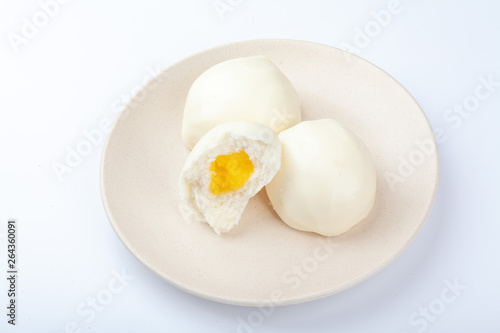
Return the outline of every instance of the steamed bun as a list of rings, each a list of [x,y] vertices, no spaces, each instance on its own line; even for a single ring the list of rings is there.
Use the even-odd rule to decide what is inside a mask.
[[[268,127],[278,133],[296,124],[301,121],[300,104],[298,95],[288,78],[267,58],[262,56],[253,56],[234,59],[222,62],[210,68],[201,74],[194,82],[189,90],[185,105],[182,124],[182,137],[185,144],[191,149],[209,130],[222,123],[232,121],[250,121],[259,123]]]
[[[228,231],[237,224],[249,199],[259,192],[265,185],[269,183],[281,166],[281,145],[277,134],[266,126],[253,122],[228,122],[215,127],[200,139],[189,155],[182,170],[179,181],[180,199],[180,207],[185,220],[206,222],[219,234]]]
[[[348,129],[333,119],[321,119],[323,120],[305,121],[278,134],[282,144],[282,163],[281,168],[274,178],[265,188],[274,209],[284,222],[295,229],[313,232],[327,236],[336,236],[349,230],[368,215],[374,204],[376,189],[376,170],[371,154],[363,142]]]

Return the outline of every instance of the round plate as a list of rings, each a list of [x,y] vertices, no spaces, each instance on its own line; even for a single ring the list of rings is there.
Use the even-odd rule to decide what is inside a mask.
[[[422,110],[409,93],[388,74],[365,60],[335,48],[307,42],[287,40],[255,40],[224,45],[192,56],[167,69],[142,88],[120,115],[109,136],[103,153],[101,169],[101,192],[108,218],[119,237],[136,258],[166,281],[187,292],[216,301],[240,305],[289,304],[312,300],[344,290],[371,276],[387,265],[407,247],[424,223],[434,200],[438,179],[438,159],[433,132]],[[264,190],[251,199],[238,225],[220,237],[205,223],[184,223],[178,205],[177,179],[189,152],[181,140],[181,123],[185,98],[192,83],[205,69],[231,58],[263,54],[270,58],[293,83],[301,99],[303,120],[333,118],[343,123],[364,141],[372,153],[377,169],[377,193],[375,205],[367,218],[345,234],[331,238],[295,230],[284,224],[273,210]]]

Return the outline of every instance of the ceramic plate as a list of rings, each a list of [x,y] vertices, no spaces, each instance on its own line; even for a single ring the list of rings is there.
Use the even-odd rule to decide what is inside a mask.
[[[342,291],[373,275],[387,265],[407,247],[424,223],[434,200],[438,179],[438,159],[433,132],[423,112],[412,96],[388,74],[365,60],[335,48],[307,42],[287,40],[253,40],[225,45],[196,54],[170,67],[148,83],[132,100],[118,118],[109,136],[103,153],[101,171],[101,192],[107,215],[117,235],[134,256],[155,273],[178,288],[211,300],[239,305],[290,304],[312,300]],[[368,218],[343,235],[330,238],[295,230],[284,224],[273,210],[264,190],[250,201],[238,225],[227,234],[219,236],[205,223],[184,223],[178,207],[177,179],[189,152],[181,140],[181,123],[185,98],[192,83],[204,70],[224,60],[250,55],[264,55],[270,58],[293,83],[301,99],[303,120],[333,118],[343,123],[360,137],[370,149],[376,165],[378,186],[375,204]]]

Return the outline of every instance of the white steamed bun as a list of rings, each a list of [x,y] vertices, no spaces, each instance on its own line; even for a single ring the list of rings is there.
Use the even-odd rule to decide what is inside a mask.
[[[281,161],[281,145],[277,134],[266,126],[253,122],[228,122],[215,127],[200,139],[189,155],[182,170],[179,181],[180,199],[180,207],[185,219],[189,221],[197,220],[208,223],[218,234],[226,232],[237,224],[249,199],[259,192],[273,178],[280,167]]]
[[[189,90],[185,105],[182,126],[182,139],[191,150],[201,137],[214,127],[227,121],[253,121],[269,127],[277,133],[294,125],[301,121],[300,104],[298,95],[288,78],[267,58],[260,56],[254,56],[234,59],[222,62],[210,68],[201,74],[194,82]]]
[[[295,229],[313,232],[327,236],[336,236],[349,230],[368,215],[374,203],[376,190],[376,170],[369,150],[361,140],[349,130],[332,118],[312,121],[305,121],[278,134],[282,144],[282,165],[275,177],[266,187],[267,194],[275,210],[284,222]]]

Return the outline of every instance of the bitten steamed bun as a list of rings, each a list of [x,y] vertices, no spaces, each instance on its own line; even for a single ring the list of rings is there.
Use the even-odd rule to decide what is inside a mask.
[[[314,232],[326,236],[336,236],[349,230],[368,215],[374,203],[376,190],[376,171],[370,152],[361,140],[345,127],[332,119],[305,121],[278,134],[282,144],[282,164],[279,171],[271,182],[265,187],[273,207],[284,222],[295,229]]]
[[[180,197],[181,197],[180,208],[186,221],[196,220],[208,223],[218,234],[228,231],[237,224],[249,199],[261,190],[273,178],[280,167],[281,161],[281,145],[277,134],[269,128],[254,122],[228,122],[215,127],[200,139],[189,155],[182,170],[179,181]]]
[[[200,138],[217,125],[231,121],[253,121],[266,126],[278,133],[296,124],[301,121],[300,104],[298,95],[288,78],[267,58],[262,56],[253,56],[234,59],[222,62],[210,68],[201,74],[193,83],[188,93],[183,116],[182,129],[182,137],[184,142],[189,148],[193,148]]]

